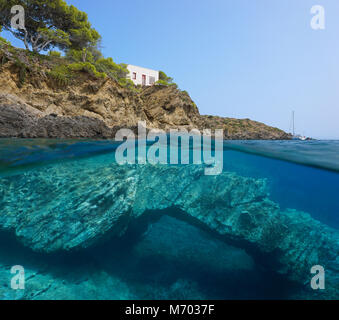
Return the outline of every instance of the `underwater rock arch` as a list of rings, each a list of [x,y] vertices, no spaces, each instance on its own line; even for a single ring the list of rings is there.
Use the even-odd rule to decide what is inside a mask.
[[[13,231],[23,244],[35,251],[48,253],[88,248],[108,237],[123,235],[131,222],[150,211],[176,208],[185,215],[217,234],[240,246],[246,244],[266,255],[274,256],[280,268],[278,272],[299,283],[308,285],[311,279],[310,268],[315,265],[323,265],[326,271],[326,290],[323,294],[328,298],[337,297],[339,289],[339,232],[313,219],[309,214],[293,210],[281,211],[278,205],[269,199],[269,195],[265,179],[254,179],[227,172],[217,176],[204,176],[204,166],[123,165],[111,164],[105,166],[93,164],[87,168],[79,167],[76,175],[72,162],[59,165],[51,165],[30,170],[16,176],[4,177],[0,179],[0,228]]]

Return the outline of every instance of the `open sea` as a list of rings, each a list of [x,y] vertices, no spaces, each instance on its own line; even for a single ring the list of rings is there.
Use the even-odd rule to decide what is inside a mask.
[[[133,168],[127,169],[115,163],[114,155],[119,144],[111,141],[65,140],[28,140],[2,139],[0,143],[0,299],[275,299],[339,299],[339,141],[225,141],[223,147],[223,171],[221,175],[199,178],[193,165],[178,165],[170,170],[150,168],[141,172]],[[315,265],[324,266],[326,289],[313,289],[311,267]],[[278,236],[274,230],[285,228]]]

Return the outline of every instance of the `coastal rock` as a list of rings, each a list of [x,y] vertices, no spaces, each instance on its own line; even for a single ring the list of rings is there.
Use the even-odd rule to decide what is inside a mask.
[[[133,128],[137,126],[139,121],[146,121],[148,129],[161,129],[167,132],[171,129],[188,129],[209,130],[224,129],[224,139],[291,139],[290,135],[281,130],[247,119],[236,119],[207,116],[200,115],[198,108],[187,92],[179,89],[175,86],[162,86],[158,85],[131,89],[120,86],[117,82],[110,79],[96,79],[83,72],[76,73],[76,80],[69,84],[61,86],[56,84],[47,76],[52,67],[51,62],[37,59],[36,65],[29,64],[30,58],[26,56],[26,52],[18,49],[18,56],[29,69],[24,82],[20,78],[20,71],[13,56],[8,50],[0,49],[0,59],[6,62],[0,66],[0,137],[59,138],[113,138],[117,128]],[[22,120],[13,121],[16,117]]]
[[[224,139],[227,140],[289,140],[292,138],[290,134],[285,133],[278,129],[271,127],[259,122],[248,119],[244,119],[224,118],[216,116],[201,116],[202,126],[206,128],[220,128],[224,130]]]
[[[114,137],[114,131],[112,128],[108,128],[103,121],[98,119],[84,116],[66,117],[55,114],[51,114],[43,117],[40,112],[35,112],[28,105],[0,105],[0,137],[3,138],[90,138],[94,139],[105,138],[110,138]]]

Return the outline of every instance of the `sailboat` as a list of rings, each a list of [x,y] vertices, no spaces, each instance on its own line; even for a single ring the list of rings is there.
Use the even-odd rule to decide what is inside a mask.
[[[305,136],[301,135],[295,133],[295,111],[292,111],[292,140],[298,140],[305,141],[309,139]]]

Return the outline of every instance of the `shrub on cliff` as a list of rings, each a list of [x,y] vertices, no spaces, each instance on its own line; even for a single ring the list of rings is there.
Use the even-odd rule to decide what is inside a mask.
[[[163,80],[160,80],[156,82],[156,85],[165,86],[176,86],[177,88],[177,84],[175,83],[169,83]]]
[[[132,81],[128,81],[127,76],[128,72],[127,65],[123,64],[116,64],[112,58],[104,58],[100,52],[96,51],[92,48],[91,50],[77,50],[71,49],[66,52],[66,59],[75,62],[75,64],[80,65],[86,64],[87,68],[91,74],[96,74],[96,72],[100,72],[102,78],[103,74],[116,81],[122,86],[132,88],[133,83]]]
[[[55,67],[53,70],[48,73],[48,76],[52,79],[60,86],[64,86],[69,84],[72,78],[72,74],[69,71],[66,65],[62,65],[62,66]]]
[[[116,64],[113,60],[112,58],[99,58],[95,63],[96,68],[102,72],[106,73],[109,77],[117,81],[121,79],[126,78],[128,73],[127,66],[124,64]]]
[[[0,38],[0,48],[4,47],[5,46],[10,46],[11,45],[10,42],[9,42],[5,39],[1,37]]]
[[[122,78],[118,80],[118,83],[123,87],[128,88],[135,92],[138,92],[139,91],[135,86],[132,80],[126,78]]]
[[[173,82],[173,78],[169,77],[164,73],[166,72],[160,71],[159,72],[159,80],[164,81],[168,83],[172,83]]]
[[[80,71],[84,71],[97,78],[105,78],[106,76],[106,74],[102,72],[98,72],[93,64],[92,64],[88,62],[84,62],[82,63],[75,63],[68,65],[67,66],[68,70],[72,72]]]
[[[54,57],[61,58],[61,53],[57,51],[49,51],[48,55],[51,57]]]
[[[92,65],[90,68],[106,75],[110,78],[118,82],[123,86],[130,86],[132,82],[127,81],[127,76],[128,72],[127,65],[123,64],[116,64],[112,58],[104,58],[99,50],[93,48],[89,49],[77,50],[73,49],[67,50],[66,55],[66,59],[78,63],[86,63]]]
[[[56,81],[58,85],[65,85],[69,84],[71,80],[75,78],[77,72],[85,72],[98,79],[103,79],[107,76],[106,75],[105,73],[99,72],[96,70],[95,66],[88,62],[84,63],[80,62],[78,63],[74,63],[66,65],[61,65],[57,66],[51,70],[48,74],[52,79]]]
[[[159,71],[159,79],[156,83],[157,85],[168,86],[176,86],[177,88],[177,84],[173,82],[173,78],[167,76],[164,71]]]

